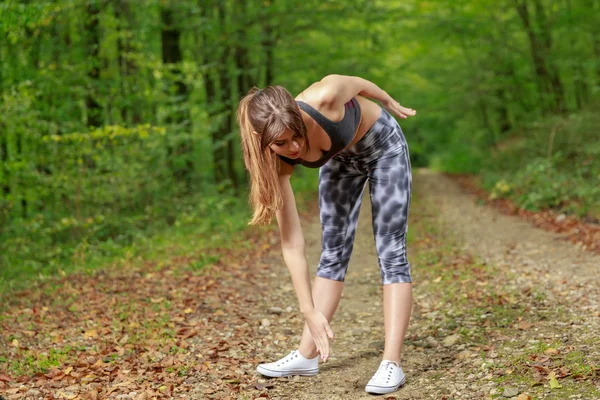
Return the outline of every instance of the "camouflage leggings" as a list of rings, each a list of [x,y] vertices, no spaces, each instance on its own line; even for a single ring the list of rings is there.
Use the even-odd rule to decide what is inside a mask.
[[[363,191],[368,180],[372,211],[372,222],[379,262],[382,283],[412,282],[409,263],[406,256],[406,240],[408,215],[410,206],[412,177],[408,149],[404,135],[399,125],[391,115],[382,109],[380,117],[359,142],[339,153],[320,169],[319,178],[319,195],[320,217],[322,228],[322,253],[316,275],[320,277],[340,281],[344,279],[352,251]]]

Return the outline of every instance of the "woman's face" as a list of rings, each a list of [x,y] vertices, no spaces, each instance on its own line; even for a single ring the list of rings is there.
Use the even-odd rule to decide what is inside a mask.
[[[270,149],[274,151],[277,154],[286,158],[295,159],[300,157],[302,153],[303,147],[303,140],[298,137],[294,136],[293,132],[287,129],[269,145]]]

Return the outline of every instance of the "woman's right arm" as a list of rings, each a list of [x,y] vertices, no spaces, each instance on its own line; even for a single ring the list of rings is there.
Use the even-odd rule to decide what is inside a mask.
[[[315,309],[312,298],[308,263],[305,251],[305,243],[293,192],[290,182],[290,178],[293,167],[282,162],[282,171],[280,177],[280,181],[283,197],[283,207],[275,213],[280,231],[283,257],[289,271],[299,303],[300,308],[323,361],[327,361],[329,354],[329,346],[328,337],[333,339],[333,333],[325,317]]]

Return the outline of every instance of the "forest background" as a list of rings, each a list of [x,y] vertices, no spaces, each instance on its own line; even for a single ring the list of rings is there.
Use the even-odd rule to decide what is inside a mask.
[[[255,1],[233,0],[59,0],[52,1],[0,0],[0,292],[7,293],[35,279],[161,256],[165,251],[196,252],[193,268],[201,268],[219,256],[205,249],[233,245],[248,221],[247,190],[235,118],[236,103],[252,86],[283,85],[294,95],[327,74],[359,75],[376,83],[406,107],[417,109],[417,117],[400,121],[409,143],[413,168],[426,166],[444,172],[477,174],[492,197],[506,197],[527,210],[551,209],[595,223],[600,219],[600,2],[596,0],[383,0],[272,0]],[[302,168],[292,181],[300,204],[315,195],[317,171]]]

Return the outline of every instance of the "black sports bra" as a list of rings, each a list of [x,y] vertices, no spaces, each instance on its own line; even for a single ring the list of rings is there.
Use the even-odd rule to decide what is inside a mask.
[[[313,118],[324,130],[328,135],[331,141],[331,147],[319,160],[312,162],[306,161],[299,159],[290,159],[286,157],[278,156],[285,162],[292,165],[300,164],[310,168],[318,168],[322,166],[339,152],[344,149],[351,143],[355,136],[356,131],[360,123],[361,115],[360,105],[356,99],[352,98],[349,102],[345,103],[345,113],[343,119],[337,122],[333,122],[324,116],[311,106],[301,101],[297,101],[299,107]]]

